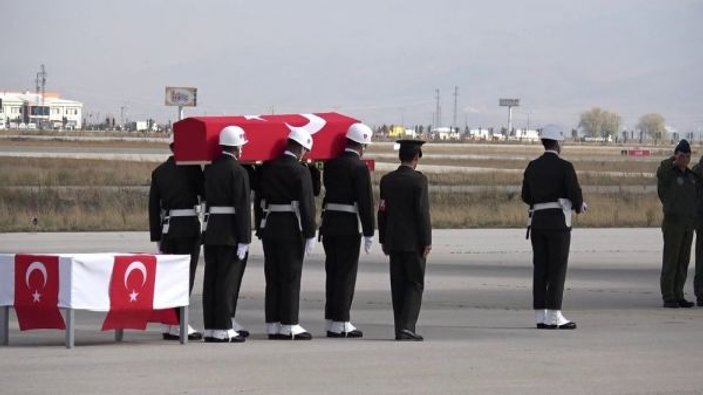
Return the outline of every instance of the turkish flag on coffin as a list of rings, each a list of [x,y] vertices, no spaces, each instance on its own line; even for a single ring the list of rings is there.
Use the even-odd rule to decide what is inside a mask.
[[[41,329],[65,329],[65,324],[58,307],[59,283],[59,258],[55,256],[25,255],[17,254],[15,258],[15,289],[14,306],[18,319],[20,330]]]
[[[152,255],[132,255],[128,256],[115,256],[109,288],[110,307],[101,330],[122,329],[137,329],[144,330],[153,314],[153,304],[156,269],[156,257]]]

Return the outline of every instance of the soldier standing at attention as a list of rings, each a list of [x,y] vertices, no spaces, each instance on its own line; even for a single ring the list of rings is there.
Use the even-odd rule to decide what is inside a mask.
[[[380,182],[380,197],[378,213],[379,240],[384,253],[390,257],[390,276],[396,340],[422,341],[423,337],[416,333],[416,323],[418,319],[423,294],[426,259],[431,249],[431,226],[428,191],[428,182],[426,176],[415,170],[419,160],[422,156],[421,146],[425,141],[413,140],[398,140],[400,165],[396,170],[383,176]]]
[[[367,255],[371,249],[374,230],[373,198],[369,170],[361,158],[367,145],[371,143],[372,130],[366,125],[359,123],[349,126],[346,136],[346,149],[340,156],[325,163],[323,181],[325,188],[325,196],[323,200],[323,212],[320,233],[326,256],[325,264],[326,276],[326,297],[325,316],[327,336],[338,338],[361,338],[364,334],[350,323],[350,312],[358,268],[361,237],[359,226],[360,221],[364,239],[364,248]]]
[[[695,254],[695,266],[694,289],[694,294],[696,297],[698,306],[703,308],[703,181],[703,156],[701,156],[698,163],[691,169],[698,177],[698,190],[697,205],[698,209],[697,214],[697,222],[695,231],[696,235]]]
[[[264,255],[264,271],[266,283],[265,300],[265,312],[266,328],[269,339],[276,340],[309,340],[313,337],[299,323],[299,305],[301,276],[304,255],[312,253],[316,241],[315,206],[313,186],[310,170],[300,162],[303,156],[312,149],[312,137],[305,129],[292,127],[288,137],[284,153],[273,161],[267,162],[259,169],[259,184],[257,188],[255,209],[257,228],[257,234],[262,240]]]
[[[251,238],[251,216],[249,175],[239,162],[243,147],[247,142],[246,134],[242,128],[235,126],[227,126],[220,131],[219,142],[222,153],[213,163],[205,168],[205,195],[207,203],[204,236],[205,267],[203,293],[203,307],[205,331],[205,341],[216,343],[245,342],[246,333],[236,331],[233,327],[233,318],[231,313],[235,311],[243,269],[243,261],[247,255]]]
[[[545,150],[543,155],[529,163],[524,173],[522,188],[522,200],[530,206],[530,224],[528,224],[528,237],[530,237],[533,251],[533,305],[537,328],[542,329],[576,329],[576,323],[565,318],[561,312],[564,286],[571,238],[571,211],[574,210],[578,213],[585,211],[586,207],[573,165],[560,157],[560,142],[564,140],[564,133],[558,126],[548,125],[541,130],[540,138]]]
[[[200,199],[203,195],[203,174],[200,167],[196,165],[177,165],[172,154],[165,162],[161,164],[152,172],[149,196],[149,221],[151,241],[156,242],[158,251],[167,254],[179,254],[190,255],[190,271],[189,292],[192,292],[197,264],[199,259],[201,238],[200,229],[200,222],[195,208],[200,204]],[[179,340],[180,329],[178,325],[162,325],[162,335],[165,340]],[[202,338],[202,334],[188,326],[188,339],[193,340],[198,340]],[[169,145],[173,153],[174,144],[172,140]]]
[[[697,221],[698,197],[698,177],[687,167],[690,162],[691,152],[689,143],[685,140],[681,140],[675,148],[673,157],[663,160],[657,171],[657,179],[658,195],[663,207],[664,216],[662,225],[663,241],[663,256],[660,285],[664,308],[691,308],[695,303],[685,300],[683,290],[687,275],[694,229]]]

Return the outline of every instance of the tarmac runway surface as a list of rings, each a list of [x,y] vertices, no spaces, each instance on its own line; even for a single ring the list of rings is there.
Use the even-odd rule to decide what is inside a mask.
[[[417,331],[425,337],[425,342],[394,342],[387,260],[376,244],[370,256],[362,253],[351,320],[364,332],[364,339],[331,339],[324,337],[324,253],[320,244],[304,264],[301,299],[301,324],[315,336],[311,342],[267,341],[263,317],[264,295],[263,256],[260,243],[255,240],[243,282],[237,320],[253,333],[246,343],[221,345],[190,342],[187,346],[161,340],[157,324],[144,331],[126,331],[123,343],[114,343],[112,332],[99,332],[105,314],[84,312],[76,313],[76,348],[69,350],[63,347],[64,332],[47,330],[20,332],[11,312],[10,347],[0,347],[0,394],[90,394],[159,393],[207,394],[231,393],[346,394],[549,393],[572,394],[703,394],[703,308],[661,309],[659,278],[661,254],[661,231],[653,229],[574,229],[563,313],[578,324],[577,331],[535,330],[531,305],[531,249],[522,229],[435,230],[432,252],[428,260],[424,300]],[[0,234],[0,252],[112,252],[155,251],[146,232],[98,233],[22,233]],[[202,259],[190,310],[193,325],[202,330]],[[692,300],[693,262],[685,289]]]

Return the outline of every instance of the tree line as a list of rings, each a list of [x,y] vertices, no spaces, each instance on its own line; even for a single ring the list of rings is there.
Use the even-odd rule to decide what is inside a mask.
[[[584,112],[580,114],[579,127],[590,137],[613,137],[617,138],[620,130],[621,122],[621,116],[617,113],[606,110],[599,107],[595,107],[590,110]],[[664,117],[660,114],[656,113],[649,113],[640,117],[636,127],[640,132],[642,137],[646,137],[657,142],[666,137],[666,125]]]

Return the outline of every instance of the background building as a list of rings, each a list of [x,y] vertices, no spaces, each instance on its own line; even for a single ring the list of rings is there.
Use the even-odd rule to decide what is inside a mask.
[[[22,93],[12,92],[0,92],[0,119],[5,120],[5,126],[9,128],[33,128],[56,129],[78,129],[82,128],[83,110],[83,103],[76,101],[63,99],[59,97],[58,93],[46,92],[43,97],[39,94],[27,92]]]

